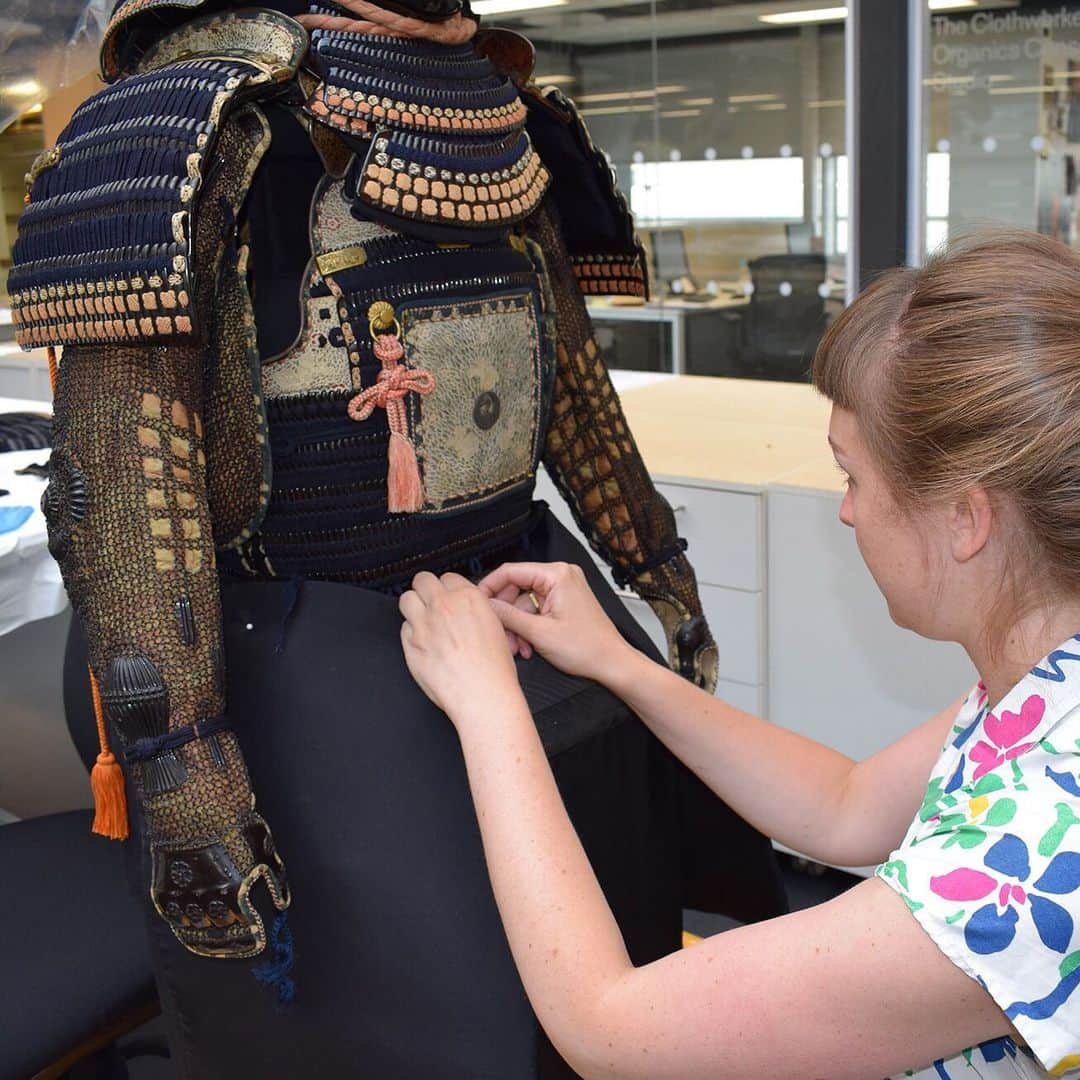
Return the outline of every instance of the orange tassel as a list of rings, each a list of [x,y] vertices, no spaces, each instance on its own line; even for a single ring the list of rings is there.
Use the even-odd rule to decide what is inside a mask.
[[[99,754],[91,772],[91,786],[95,804],[95,815],[92,827],[94,833],[115,840],[125,840],[128,836],[128,824],[123,772],[112,753],[106,751]]]
[[[123,772],[109,748],[99,688],[93,670],[88,670],[98,733],[100,751],[89,776],[95,807],[95,815],[92,827],[93,833],[117,840],[126,840],[129,832]],[[50,345],[47,350],[48,368],[52,392],[55,397],[57,387],[58,371],[56,349]]]
[[[388,508],[390,512],[415,512],[423,507],[425,498],[414,447],[410,437],[392,431],[389,443],[388,493]]]
[[[54,399],[56,395],[58,375],[58,368],[56,351],[53,346],[47,346],[47,359],[51,390]]]
[[[89,675],[99,740],[100,751],[90,777],[95,806],[95,816],[92,826],[92,832],[115,840],[126,840],[129,834],[129,830],[123,772],[109,748],[100,693],[96,677],[91,669]]]

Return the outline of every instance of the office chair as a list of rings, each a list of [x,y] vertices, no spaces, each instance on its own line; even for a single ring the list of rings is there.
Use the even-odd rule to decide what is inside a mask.
[[[51,446],[52,419],[51,415],[27,412],[0,413],[0,452],[39,449]]]
[[[128,884],[122,846],[90,833],[92,810],[49,814],[0,826],[0,998],[4,1002],[0,1059],[0,1078],[124,1080],[128,1075],[126,1060],[140,1055],[169,1056],[164,1040],[118,1047],[115,1041],[160,1013],[150,960],[145,917]],[[98,753],[93,712],[81,685],[86,683],[85,648],[74,619],[72,636],[80,639],[65,660],[65,702],[69,731],[88,773]]]
[[[749,266],[753,288],[743,320],[740,347],[740,372],[743,376],[786,381],[807,381],[814,352],[826,324],[825,301],[818,289],[826,279],[826,261],[823,253],[769,255],[750,261]]]

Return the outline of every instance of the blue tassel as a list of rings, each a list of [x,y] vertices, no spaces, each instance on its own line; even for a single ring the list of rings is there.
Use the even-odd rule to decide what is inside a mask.
[[[277,1003],[280,1010],[286,1009],[295,999],[296,987],[294,979],[289,974],[294,962],[294,943],[292,933],[287,920],[287,911],[283,911],[276,915],[270,931],[268,946],[269,957],[252,968],[252,973],[259,982],[277,990]]]

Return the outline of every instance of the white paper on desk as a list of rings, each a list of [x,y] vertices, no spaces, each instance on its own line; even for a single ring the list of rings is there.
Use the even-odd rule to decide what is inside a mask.
[[[9,490],[11,495],[0,497],[0,503],[11,505],[28,505],[34,508],[30,518],[18,529],[0,536],[0,635],[6,634],[29,622],[59,614],[67,606],[67,598],[58,566],[48,550],[46,523],[39,505],[47,481],[39,477],[17,475],[17,470],[30,464],[48,461],[49,449],[0,453],[0,488]]]

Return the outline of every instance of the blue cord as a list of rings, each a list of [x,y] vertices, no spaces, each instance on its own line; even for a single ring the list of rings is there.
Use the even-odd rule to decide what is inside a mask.
[[[268,945],[270,954],[267,959],[251,968],[256,979],[264,985],[276,988],[279,1009],[284,1010],[295,1001],[296,986],[294,979],[289,975],[295,959],[293,936],[287,920],[287,911],[281,911],[275,918],[271,927]]]

